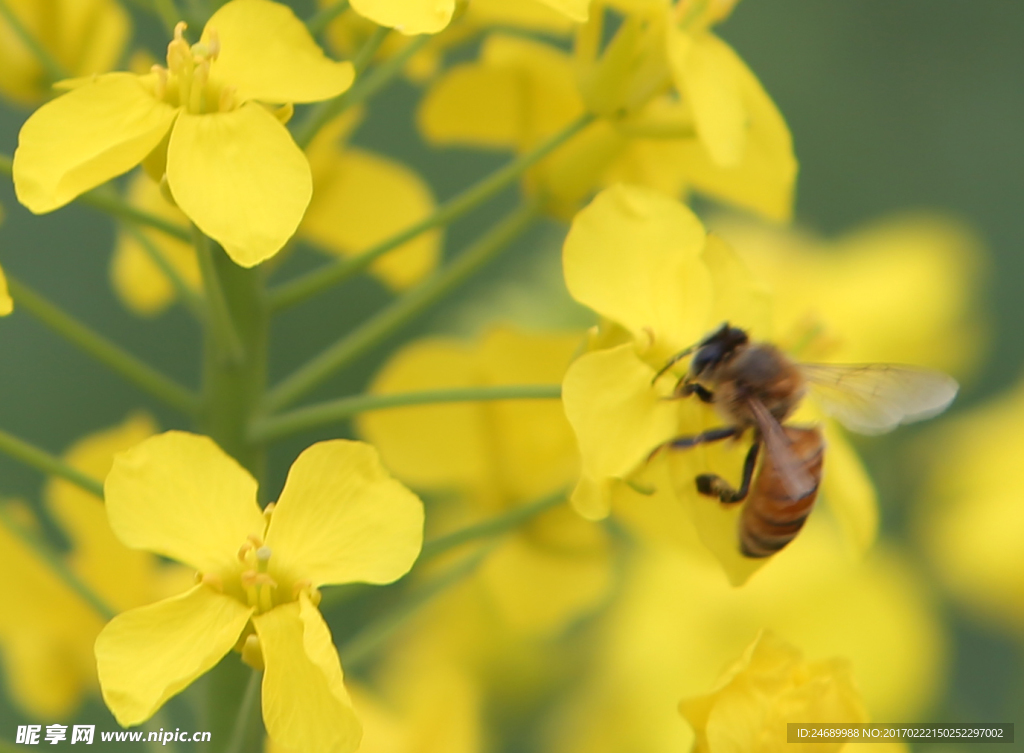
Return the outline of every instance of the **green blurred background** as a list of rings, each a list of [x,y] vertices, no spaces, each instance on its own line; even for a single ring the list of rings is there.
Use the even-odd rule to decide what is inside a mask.
[[[966,385],[954,411],[961,411],[1013,385],[1019,377],[1024,354],[1022,281],[1024,277],[1024,22],[1024,2],[1017,0],[746,0],[721,30],[764,83],[790,124],[800,165],[796,221],[829,236],[896,211],[926,209],[947,213],[972,225],[990,250],[985,287],[978,299],[992,325],[990,350],[975,379]],[[7,179],[0,186],[6,221],[0,229],[0,260],[6,269],[151,364],[191,386],[199,383],[199,330],[180,307],[150,321],[133,317],[114,297],[108,283],[108,266],[114,235],[113,222],[89,209],[73,205],[50,216],[34,217],[16,203]],[[153,413],[164,428],[184,427],[180,419],[63,342],[22,312],[0,322],[0,426],[56,453],[87,432],[116,423],[140,407]],[[1020,642],[965,616],[948,603],[945,610],[955,641],[948,694],[931,720],[1024,722],[1024,653]],[[374,100],[354,142],[406,160],[424,175],[442,200],[503,162],[504,157],[461,150],[430,151],[419,141],[412,116],[420,91],[402,82]],[[390,297],[381,287],[362,279],[282,315],[273,324],[271,382],[281,378]],[[907,477],[918,477],[928,469],[899,467],[909,454],[891,451],[893,443],[863,442],[861,446],[880,488],[885,535],[906,539]],[[562,230],[554,224],[533,231],[461,297],[479,297],[479,287],[522,274],[521,269],[556,251]],[[397,339],[317,390],[314,399],[352,394],[360,390]],[[41,483],[38,473],[0,456],[0,493],[36,500]],[[508,193],[449,232],[448,253],[456,252],[508,204]],[[301,446],[348,429],[335,426],[282,443],[273,457],[272,483],[283,483],[283,473]],[[0,152],[12,153],[25,112],[0,106]],[[461,321],[455,301],[403,332],[402,338]],[[140,34],[158,55],[165,40],[155,20],[136,16]],[[286,274],[321,262],[311,254],[299,254],[286,265]],[[2,709],[0,719],[7,729],[10,711]]]

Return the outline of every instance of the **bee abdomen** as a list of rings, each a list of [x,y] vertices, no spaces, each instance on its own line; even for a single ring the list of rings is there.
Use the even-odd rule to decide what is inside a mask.
[[[770,458],[766,458],[741,514],[739,531],[740,549],[744,556],[755,558],[768,557],[778,552],[794,539],[802,528],[817,498],[819,483],[808,493],[798,498],[791,497],[782,478]],[[784,427],[791,444],[794,455],[805,472],[820,483],[824,454],[824,444],[819,430]]]

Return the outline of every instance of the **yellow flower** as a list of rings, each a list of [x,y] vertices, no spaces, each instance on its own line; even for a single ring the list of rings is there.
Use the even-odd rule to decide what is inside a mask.
[[[673,507],[675,516],[697,521],[702,540],[722,559],[732,578],[740,583],[764,561],[740,557],[736,543],[737,505],[729,509],[698,496],[692,479],[710,466],[728,468],[727,477],[733,477],[741,465],[744,448],[738,443],[720,443],[685,452],[663,452],[649,462],[651,451],[673,437],[694,434],[721,423],[708,406],[696,400],[665,400],[672,390],[671,379],[654,380],[655,375],[673,354],[691,345],[724,320],[749,331],[754,339],[769,339],[767,296],[727,245],[715,236],[708,236],[697,217],[684,206],[652,190],[618,185],[606,190],[575,217],[564,247],[562,264],[569,294],[607,320],[589,351],[571,364],[563,383],[563,402],[580,447],[583,471],[571,498],[574,506],[585,518],[599,519],[609,514],[615,497],[626,507]],[[678,466],[679,491],[674,493],[664,475],[669,462]],[[657,486],[659,492],[646,500],[626,484]],[[650,477],[637,483],[636,474]]]
[[[348,752],[359,746],[360,727],[343,684],[342,670],[328,628],[316,607],[321,585],[354,582],[389,583],[407,572],[421,549],[423,514],[420,500],[384,472],[376,452],[366,444],[341,440],[316,443],[295,460],[277,505],[262,512],[256,502],[256,481],[207,437],[167,431],[118,456],[105,484],[106,508],[115,533],[124,543],[186,563],[200,573],[198,584],[183,594],[119,615],[104,628],[96,642],[97,668],[104,699],[121,725],[130,726],[148,719],[162,704],[216,664],[234,646],[252,663],[266,666],[262,682],[263,719],[269,735],[288,750]]]
[[[806,662],[799,651],[769,632],[762,632],[720,681],[717,688],[709,695],[683,700],[679,709],[696,731],[695,753],[722,753],[739,750],[749,753],[779,753],[792,750],[820,753],[838,753],[844,742],[791,744],[787,742],[787,723],[865,723],[869,718],[852,679],[849,662],[839,658],[813,662]]]
[[[627,748],[636,753],[667,753],[691,750],[693,735],[672,708],[672,699],[704,693],[761,628],[767,628],[815,657],[842,655],[849,660],[865,705],[874,718],[891,722],[918,721],[943,694],[947,638],[939,611],[923,574],[910,554],[883,541],[863,557],[851,557],[843,539],[826,518],[814,515],[796,540],[740,589],[729,586],[716,562],[692,549],[650,547],[630,569],[619,602],[613,607],[592,681],[575,702],[573,715],[552,748],[567,753],[611,753]]]
[[[179,24],[168,48],[167,65],[143,76],[116,72],[76,83],[72,91],[41,107],[23,125],[14,159],[14,183],[19,200],[34,213],[49,212],[144,161],[155,175],[166,175],[168,188],[178,206],[203,232],[221,244],[235,262],[248,268],[274,255],[294,233],[311,198],[312,182],[308,163],[282,123],[265,105],[311,102],[336,96],[348,88],[354,76],[351,64],[329,61],[288,7],[265,0],[231,0],[210,17],[199,43],[189,46],[183,35],[184,24]]]
[[[721,163],[712,160],[703,141],[696,135],[688,106],[672,93],[659,93],[667,87],[668,69],[634,111],[607,113],[527,173],[526,187],[545,199],[547,211],[569,218],[595,188],[619,181],[648,185],[675,196],[691,188],[778,219],[789,218],[796,169],[786,123],[746,68],[740,79],[749,90],[748,125],[738,161]],[[461,145],[528,152],[596,105],[586,102],[576,68],[568,55],[552,45],[496,33],[486,38],[478,61],[454,66],[433,83],[418,113],[419,127],[429,141],[441,145]]]
[[[407,35],[438,33],[447,27],[460,3],[455,0],[352,0],[352,8],[361,15],[380,25],[393,28]],[[537,6],[545,6],[577,22],[585,21],[588,14],[589,0],[503,0],[511,9],[500,15],[530,16],[541,13]],[[493,7],[496,3],[492,0],[489,4]]]
[[[427,82],[441,71],[447,51],[466,42],[489,28],[500,27],[565,37],[570,33],[574,25],[572,20],[539,0],[474,0],[460,11],[458,22],[448,25],[443,31],[436,34],[410,58],[403,72],[410,79],[417,82]],[[348,8],[328,26],[327,37],[333,48],[346,57],[353,57],[380,27]],[[375,55],[375,60],[380,61],[391,58],[413,41],[408,36],[394,31],[386,37]],[[318,0],[321,8],[331,7],[333,0]]]
[[[353,257],[429,215],[436,205],[427,183],[405,165],[369,151],[338,145],[359,122],[352,112],[325,126],[307,149],[314,185],[313,197],[294,238],[307,241],[318,250],[339,257]],[[174,301],[177,294],[171,282],[132,232],[121,231],[111,263],[111,279],[116,292],[131,310],[143,315],[158,314]],[[400,290],[415,284],[438,265],[443,234],[436,230],[425,233],[378,258],[368,269],[390,288]],[[201,275],[193,246],[157,230],[138,228],[191,289],[200,290]],[[167,202],[157,184],[141,171],[132,178],[127,192],[131,204],[187,228],[187,219],[181,211]]]
[[[930,475],[917,506],[917,527],[942,582],[958,601],[982,617],[1024,636],[1024,552],[1019,544],[1024,533],[1024,510],[1021,505],[1024,483],[1020,471],[1020,460],[1024,445],[1019,428],[1024,417],[1024,386],[1018,384],[1014,389],[955,421],[927,447]]]
[[[454,491],[461,495],[467,509],[449,512],[438,534],[489,518],[568,487],[579,470],[574,438],[558,400],[513,400],[398,408],[362,414],[357,422],[360,433],[378,447],[389,468],[412,486],[435,491]],[[609,585],[608,541],[605,533],[563,507],[544,513],[502,540],[479,568],[485,594],[502,619],[515,630],[551,633],[604,597]],[[490,330],[476,343],[437,338],[418,341],[398,352],[375,379],[370,391],[382,394],[429,389],[516,384],[557,384],[581,342],[579,334],[530,334],[503,327]]]
[[[0,598],[11,607],[0,612],[0,649],[3,653],[7,682],[16,701],[37,718],[64,718],[72,711],[84,693],[97,689],[93,644],[103,625],[102,618],[23,543],[0,524],[0,541],[9,575],[0,585]],[[190,574],[182,568],[162,566],[156,557],[126,548],[112,535],[102,501],[64,480],[52,479],[45,490],[45,503],[70,540],[71,550],[65,559],[71,571],[107,604],[117,610],[129,609],[173,593],[190,581]],[[96,478],[103,478],[111,466],[115,453],[133,446],[154,432],[153,422],[145,416],[134,416],[115,428],[90,435],[72,446],[63,458],[69,465]],[[10,505],[7,513],[17,513]]]
[[[55,3],[38,0],[6,0],[10,10],[49,54],[73,76],[89,76],[110,70],[119,60],[130,30],[129,16],[116,0],[59,0]],[[0,93],[19,104],[33,105],[51,95],[50,82],[36,55],[25,44],[4,18],[0,17]]]
[[[711,223],[714,231],[722,234],[773,293],[775,329],[778,341],[799,349],[802,361],[914,363],[964,376],[977,366],[988,337],[976,303],[984,258],[981,243],[971,229],[938,214],[897,215],[872,222],[834,239],[822,239],[806,231],[794,231],[725,217]]]

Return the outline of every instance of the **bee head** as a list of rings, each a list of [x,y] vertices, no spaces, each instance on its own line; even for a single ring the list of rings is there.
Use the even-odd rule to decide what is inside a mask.
[[[694,378],[699,378],[708,371],[713,369],[732,356],[738,348],[749,343],[748,334],[743,330],[725,323],[717,330],[700,342],[690,365],[690,375]]]

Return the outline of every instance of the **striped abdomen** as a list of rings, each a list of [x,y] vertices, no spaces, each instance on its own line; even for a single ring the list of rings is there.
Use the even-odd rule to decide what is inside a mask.
[[[804,496],[794,499],[788,493],[771,454],[766,454],[741,514],[739,531],[740,547],[743,555],[756,558],[771,556],[786,546],[800,531],[815,502],[820,484],[824,454],[824,441],[819,428],[800,428],[783,426],[794,458],[802,469],[816,481],[813,489]]]

